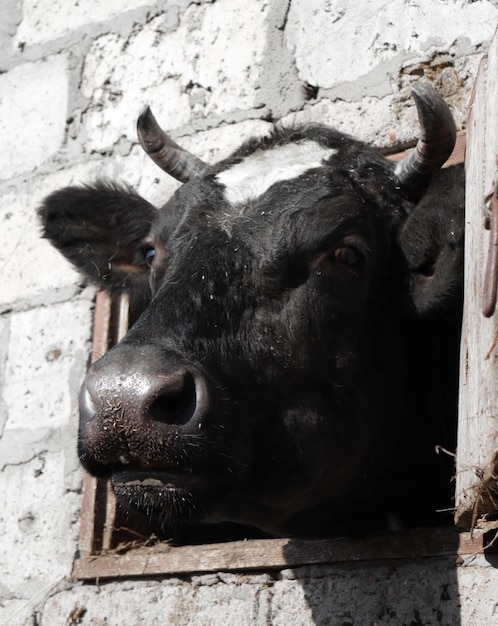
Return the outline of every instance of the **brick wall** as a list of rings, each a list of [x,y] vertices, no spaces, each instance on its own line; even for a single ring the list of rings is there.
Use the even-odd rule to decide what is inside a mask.
[[[79,525],[81,475],[75,451],[77,392],[88,361],[94,293],[50,246],[40,239],[35,210],[43,196],[64,185],[92,180],[102,175],[127,181],[152,202],[161,203],[178,185],[161,173],[138,147],[134,130],[137,114],[145,103],[150,103],[162,125],[186,147],[208,161],[225,156],[246,137],[267,132],[271,121],[281,118],[287,123],[321,121],[381,146],[402,145],[416,137],[416,112],[409,98],[409,84],[423,74],[435,83],[451,105],[459,128],[465,126],[466,106],[478,64],[496,27],[498,12],[495,0],[359,0],[355,4],[344,0],[158,0],[2,0],[0,7],[0,261],[1,272],[0,315],[0,624],[53,626],[79,624],[323,624],[498,624],[498,578],[484,562],[475,561],[457,571],[445,558],[422,564],[322,567],[249,575],[215,573],[183,579],[113,582],[94,586],[78,584],[70,579]]]

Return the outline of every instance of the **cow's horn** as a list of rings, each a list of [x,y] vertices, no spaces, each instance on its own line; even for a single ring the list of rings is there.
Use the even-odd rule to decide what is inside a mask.
[[[423,193],[433,174],[438,171],[449,157],[454,147],[456,139],[456,126],[452,115],[446,103],[431,84],[419,82],[412,86],[412,92],[417,108],[421,132],[417,145],[413,152],[397,165],[396,174],[401,184],[411,195],[416,196]]]
[[[186,182],[201,176],[207,170],[208,166],[201,160],[182,148],[167,135],[161,128],[157,122],[148,105],[140,115],[137,122],[137,131],[139,140],[141,145],[145,151],[160,168],[181,182]]]

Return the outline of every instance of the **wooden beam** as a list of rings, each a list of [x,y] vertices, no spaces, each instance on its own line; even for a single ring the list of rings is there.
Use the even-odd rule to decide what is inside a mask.
[[[102,528],[105,522],[105,510],[102,506],[102,492],[106,485],[84,472],[83,481],[83,494],[81,510],[81,520],[79,540],[79,551],[82,556],[89,556],[102,547]],[[97,361],[108,349],[111,318],[111,298],[104,292],[98,291],[96,297],[91,362]]]
[[[470,104],[467,138],[466,171],[467,175],[466,198],[465,301],[462,334],[456,488],[456,523],[469,529],[479,517],[498,513],[498,324],[498,312],[490,317],[483,317],[482,306],[484,276],[490,244],[490,232],[484,228],[483,209],[486,197],[496,184],[498,175],[498,37],[496,34],[488,53],[481,63]]]
[[[395,560],[433,557],[438,556],[458,556],[484,554],[485,535],[481,530],[474,533],[459,533],[453,528],[435,528],[385,534],[364,539],[310,540],[276,539],[242,541],[192,546],[172,547],[164,542],[152,547],[132,549],[122,554],[110,553],[77,559],[74,564],[73,577],[85,580],[139,576],[150,576],[207,572],[212,571],[246,571],[280,569],[308,565]]]

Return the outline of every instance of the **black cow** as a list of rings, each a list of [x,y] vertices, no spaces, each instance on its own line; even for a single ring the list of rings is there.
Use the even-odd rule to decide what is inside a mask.
[[[81,390],[79,452],[84,467],[93,475],[110,477],[119,501],[146,514],[163,533],[176,525],[204,522],[231,522],[253,526],[275,535],[326,536],[383,527],[392,516],[407,524],[432,524],[443,519],[435,510],[451,506],[451,460],[442,471],[435,446],[454,448],[457,363],[462,286],[463,180],[461,168],[440,169],[455,145],[455,124],[447,106],[431,86],[420,82],[413,89],[422,131],[416,150],[397,166],[363,143],[327,127],[275,128],[271,136],[250,140],[226,160],[211,167],[183,150],[161,130],[148,109],[138,120],[141,145],[163,169],[185,183],[159,211],[127,187],[105,182],[59,190],[48,197],[40,210],[45,235],[83,274],[106,290],[128,290],[141,315],[122,341],[91,367]]]

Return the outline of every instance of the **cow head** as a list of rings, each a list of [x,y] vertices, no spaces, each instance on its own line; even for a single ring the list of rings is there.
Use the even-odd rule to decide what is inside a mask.
[[[426,474],[427,454],[416,446],[432,417],[413,400],[425,394],[418,376],[434,358],[430,324],[455,308],[461,289],[462,200],[460,183],[453,172],[438,172],[455,144],[455,125],[446,105],[429,85],[420,84],[413,90],[423,131],[416,150],[397,167],[362,142],[323,126],[273,130],[271,136],[250,141],[227,159],[211,167],[180,148],[161,130],[148,109],[139,119],[139,137],[143,147],[163,169],[185,183],[159,211],[128,188],[105,183],[63,189],[47,197],[40,211],[46,236],[81,272],[106,290],[127,290],[142,313],[123,340],[90,368],[81,390],[79,445],[80,460],[91,474],[110,477],[118,499],[153,518],[159,528],[195,521],[228,521],[252,525],[274,534],[324,535],[347,530],[357,512],[372,526],[409,498],[415,510],[423,508],[415,495],[417,478]]]

